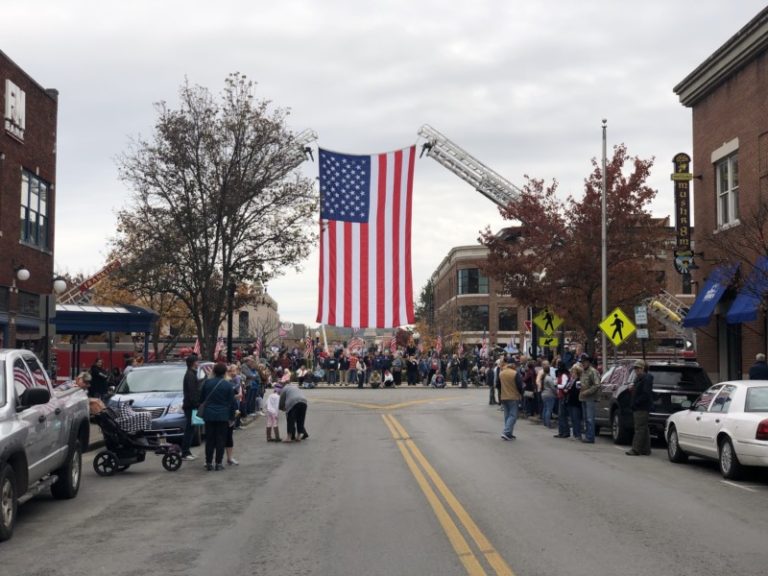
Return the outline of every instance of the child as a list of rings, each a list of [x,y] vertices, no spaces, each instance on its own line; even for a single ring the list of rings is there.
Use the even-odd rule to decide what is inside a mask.
[[[267,398],[266,407],[267,412],[266,427],[267,442],[281,442],[278,423],[280,394],[283,387],[282,383],[279,382],[274,385],[271,395]],[[274,432],[274,439],[273,436],[273,430]]]

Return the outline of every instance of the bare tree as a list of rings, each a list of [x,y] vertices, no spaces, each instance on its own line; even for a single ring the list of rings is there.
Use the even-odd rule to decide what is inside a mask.
[[[229,75],[220,98],[216,100],[206,88],[185,83],[181,86],[179,109],[172,109],[165,103],[157,104],[158,118],[151,140],[140,139],[119,159],[120,177],[133,188],[130,205],[118,213],[118,232],[112,247],[125,263],[121,272],[122,286],[129,290],[144,290],[176,295],[186,307],[195,323],[205,357],[213,354],[218,327],[226,315],[229,286],[235,282],[265,282],[290,267],[297,268],[311,248],[316,233],[311,225],[317,206],[317,195],[312,182],[292,171],[296,165],[296,141],[286,126],[287,110],[270,110],[270,103],[253,97],[253,83],[240,74]]]

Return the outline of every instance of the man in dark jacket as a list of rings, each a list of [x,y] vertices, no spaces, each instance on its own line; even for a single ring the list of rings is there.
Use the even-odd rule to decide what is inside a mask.
[[[631,407],[633,412],[634,432],[632,447],[626,454],[634,456],[651,454],[649,425],[648,427],[649,414],[653,406],[653,376],[647,372],[647,366],[644,360],[636,360],[634,364],[635,380],[630,386],[632,397]]]
[[[756,356],[756,361],[749,370],[749,380],[768,380],[768,363],[766,363],[766,355],[762,353],[758,353]]]
[[[104,368],[104,364],[102,359],[98,358],[92,366],[90,370],[91,378],[91,383],[88,392],[89,396],[101,399],[107,394],[109,383],[109,373]]]
[[[195,456],[190,451],[194,430],[192,422],[192,411],[199,406],[200,388],[197,375],[198,363],[198,357],[193,354],[186,358],[187,369],[183,381],[183,402],[182,406],[185,416],[185,428],[182,443],[182,458],[185,460],[194,460]]]

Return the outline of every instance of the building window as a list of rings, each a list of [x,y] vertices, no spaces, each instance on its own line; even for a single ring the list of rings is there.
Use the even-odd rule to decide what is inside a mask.
[[[251,335],[249,333],[250,329],[250,320],[248,311],[240,311],[238,317],[238,329],[239,339],[247,338]]]
[[[23,315],[36,317],[40,315],[40,302],[41,296],[37,294],[23,291],[19,291],[18,296],[18,312]]]
[[[459,329],[463,331],[481,331],[488,330],[489,318],[489,305],[479,305],[477,306],[462,306],[458,308],[459,316]]]
[[[30,172],[22,171],[22,178],[20,212],[20,238],[22,242],[44,249],[49,249],[49,232],[48,227],[49,204],[48,200],[49,188],[48,184]]]
[[[476,268],[464,269],[458,271],[458,294],[488,294],[489,290],[488,277],[482,274],[480,270]]]
[[[682,293],[686,295],[692,294],[692,282],[690,274],[682,274]]]
[[[718,227],[726,226],[736,222],[739,216],[738,210],[739,169],[737,152],[717,162],[715,166],[716,172],[717,205],[718,223]]]
[[[518,331],[518,323],[517,308],[500,308],[498,316],[498,331]]]

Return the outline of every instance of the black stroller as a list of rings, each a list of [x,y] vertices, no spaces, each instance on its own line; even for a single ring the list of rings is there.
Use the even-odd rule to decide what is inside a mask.
[[[93,420],[101,429],[105,442],[105,449],[97,453],[93,461],[94,470],[101,476],[110,476],[128,469],[130,465],[144,461],[148,450],[162,456],[162,466],[169,472],[177,471],[182,465],[181,451],[179,445],[167,443],[164,439],[169,430],[141,430],[129,431],[122,428],[118,422],[118,414],[110,407],[93,416]]]

